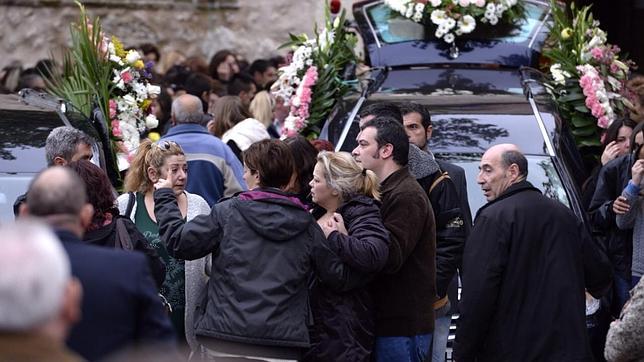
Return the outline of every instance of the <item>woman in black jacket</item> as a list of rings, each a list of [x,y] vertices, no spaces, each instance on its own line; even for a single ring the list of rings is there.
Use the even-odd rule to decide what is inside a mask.
[[[68,166],[77,173],[86,185],[87,196],[89,203],[94,207],[94,215],[91,223],[86,229],[83,239],[87,243],[99,246],[139,251],[146,255],[153,276],[159,289],[165,278],[165,266],[156,251],[128,218],[120,216],[115,204],[116,198],[108,177],[101,168],[86,160],[72,161]]]
[[[175,180],[159,180],[155,185],[155,211],[162,239],[166,243],[169,254],[179,259],[192,260],[212,254],[212,265],[207,294],[197,308],[195,319],[197,340],[204,345],[210,357],[234,356],[285,359],[299,359],[301,350],[309,347],[307,324],[310,317],[308,283],[314,272],[319,279],[338,290],[347,290],[356,285],[352,273],[328,247],[323,232],[298,198],[283,191],[288,187],[294,171],[293,157],[287,145],[278,140],[264,140],[253,144],[244,153],[244,178],[250,190],[228,199],[221,200],[213,207],[209,215],[200,215],[188,222],[184,222],[171,188]]]
[[[308,361],[369,361],[374,341],[374,312],[369,291],[366,285],[370,277],[381,270],[387,261],[389,248],[388,234],[382,222],[378,201],[379,196],[377,176],[373,172],[361,168],[349,153],[343,152],[334,153],[323,151],[318,155],[313,174],[313,179],[310,183],[312,199],[318,206],[314,212],[332,250],[337,253],[345,264],[360,272],[365,276],[364,283],[351,291],[338,293],[316,279],[311,288],[312,299],[311,303],[314,319],[314,324],[310,331],[312,345],[304,359]]]

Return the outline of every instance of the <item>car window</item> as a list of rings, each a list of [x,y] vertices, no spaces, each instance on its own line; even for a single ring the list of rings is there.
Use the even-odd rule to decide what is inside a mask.
[[[552,161],[549,157],[537,156],[526,156],[528,163],[528,181],[543,192],[548,197],[558,201],[570,208],[571,207],[569,197],[556,170]],[[462,167],[466,174],[468,198],[473,219],[480,208],[487,203],[479,186],[476,181],[479,170],[478,169],[482,154],[472,155],[444,154],[436,154],[436,157]]]
[[[46,138],[53,128],[62,125],[62,122],[48,118],[41,118],[25,116],[23,119],[11,119],[7,117],[0,117],[0,160],[0,171],[5,173],[20,172],[37,172],[46,166],[44,149]],[[21,116],[19,113],[16,117]]]
[[[383,42],[389,44],[411,41],[420,41],[430,39],[435,39],[433,33],[433,27],[426,31],[424,26],[413,21],[396,15],[396,13],[384,4],[365,5],[367,15],[379,39]],[[528,41],[533,33],[539,26],[547,14],[548,9],[545,5],[524,1],[526,16],[517,26],[487,26],[479,22],[476,31],[459,36],[459,39],[472,39],[479,40],[484,39],[492,42],[521,43]]]
[[[432,123],[434,132],[430,142],[430,148],[433,152],[442,153],[474,153],[483,152],[493,145],[501,143],[514,143],[526,154],[545,154],[545,147],[539,126],[533,115],[514,114],[437,114],[432,116]],[[358,123],[354,121],[340,150],[350,152],[357,146],[355,139],[359,132]]]
[[[5,223],[14,220],[13,205],[18,196],[23,195],[27,190],[31,181],[35,174],[10,175],[0,174],[0,223]]]

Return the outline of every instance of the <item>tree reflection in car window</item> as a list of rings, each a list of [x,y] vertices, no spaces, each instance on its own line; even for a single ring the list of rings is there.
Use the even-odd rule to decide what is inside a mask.
[[[506,138],[510,135],[507,130],[494,124],[482,123],[471,118],[451,118],[434,121],[433,124],[434,134],[431,140],[431,150],[467,148],[471,149],[473,148],[484,152],[492,143],[499,143],[495,141],[500,138]]]
[[[558,201],[570,208],[569,198],[561,180],[550,158],[546,156],[536,156],[528,155],[526,157],[528,161],[528,181],[542,192],[545,196]],[[463,168],[466,176],[468,199],[473,219],[480,208],[487,203],[487,202],[477,182],[478,169],[482,153],[440,153],[435,155],[439,159],[450,162]]]
[[[536,163],[536,165],[540,166],[543,172],[539,172],[538,176],[544,176],[541,182],[541,187],[534,185],[542,190],[543,194],[548,197],[559,201],[570,208],[570,204],[564,188],[553,163],[548,159]]]

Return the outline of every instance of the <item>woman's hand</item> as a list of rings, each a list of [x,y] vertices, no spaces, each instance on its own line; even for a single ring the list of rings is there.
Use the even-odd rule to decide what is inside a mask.
[[[627,213],[630,209],[630,205],[628,203],[626,198],[622,196],[620,196],[613,202],[613,206],[612,208],[614,213],[618,215],[623,215]]]
[[[602,165],[604,165],[610,161],[618,157],[619,155],[619,150],[620,152],[619,146],[615,141],[611,141],[605,148],[603,152],[601,157],[601,161]]]
[[[644,177],[644,160],[637,160],[632,167],[632,181],[636,186],[640,185],[642,180]]]
[[[160,178],[154,185],[154,189],[157,190],[164,188],[168,188],[172,189],[174,185],[171,179],[167,179]]]
[[[342,233],[340,234],[348,235],[342,216],[338,213],[334,213],[333,217],[332,219],[338,232]]]
[[[344,224],[342,216],[338,213],[334,213],[332,217],[325,221],[319,222],[318,223],[327,238],[333,231],[337,231],[342,234],[348,235],[346,228]]]

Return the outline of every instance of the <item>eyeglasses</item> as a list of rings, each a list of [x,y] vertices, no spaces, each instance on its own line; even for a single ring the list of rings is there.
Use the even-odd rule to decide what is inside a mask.
[[[156,146],[161,148],[167,151],[168,149],[169,151],[172,146],[180,147],[179,146],[176,142],[172,141],[163,141],[155,144]]]

